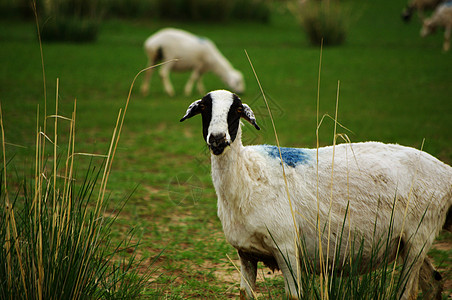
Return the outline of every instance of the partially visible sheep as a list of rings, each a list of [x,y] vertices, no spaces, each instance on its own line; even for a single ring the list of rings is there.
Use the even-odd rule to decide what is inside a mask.
[[[167,28],[159,31],[148,38],[144,44],[145,51],[148,57],[148,62],[149,66],[153,65],[160,61],[169,61],[173,59],[178,60],[160,66],[160,75],[162,79],[165,90],[172,97],[175,93],[169,77],[170,71],[186,71],[193,70],[191,75],[185,86],[185,94],[190,95],[194,84],[197,80],[197,88],[200,93],[204,95],[204,88],[201,78],[204,73],[211,71],[220,77],[224,83],[228,85],[234,92],[243,93],[245,89],[244,79],[242,73],[232,67],[229,61],[222,55],[213,42],[206,38],[201,38],[183,30],[171,28]],[[149,83],[153,70],[149,69],[146,74],[140,90],[145,96],[149,90]]]
[[[347,244],[336,239],[342,232],[351,232],[350,240],[363,238],[362,258],[363,264],[372,262],[371,266],[376,268],[384,255],[391,260],[395,258],[400,240],[399,258],[405,262],[407,267],[400,276],[407,276],[406,288],[400,291],[402,299],[416,298],[418,285],[423,289],[425,299],[441,299],[440,275],[426,256],[441,228],[452,231],[452,168],[426,153],[413,148],[374,142],[344,144],[316,149],[281,148],[282,161],[277,147],[268,145],[242,146],[240,119],[245,119],[259,130],[255,117],[250,107],[242,102],[237,95],[221,90],[212,92],[191,104],[180,122],[201,113],[204,139],[211,151],[212,178],[218,199],[218,213],[227,241],[237,249],[241,262],[241,296],[251,297],[256,282],[257,262],[262,261],[272,269],[281,269],[285,280],[286,293],[294,299],[297,294],[295,279],[289,268],[296,271],[297,261],[297,247],[294,242],[298,230],[305,237],[304,252],[313,263],[318,263],[318,233],[315,225],[318,219],[320,228],[324,228],[331,222],[331,236],[322,236],[323,257],[333,257],[335,249],[339,248],[339,261],[346,262]],[[388,241],[388,252],[378,257],[371,257],[372,247],[381,239]],[[291,198],[297,227],[295,228],[282,171],[283,163],[289,192]],[[335,264],[335,269],[339,271],[342,265]],[[329,239],[330,246],[328,254],[326,244]],[[393,228],[387,232],[392,220]],[[344,222],[346,210],[348,221]],[[429,285],[430,280],[436,283]]]
[[[420,19],[424,21],[424,12],[427,10],[432,10],[436,8],[440,3],[444,2],[444,0],[411,0],[409,4],[407,6],[402,13],[402,19],[406,22],[410,21],[411,18],[414,11],[416,10]]]
[[[438,27],[445,27],[444,37],[443,50],[448,52],[450,48],[450,39],[452,28],[452,1],[449,1],[437,7],[437,8],[429,19],[424,20],[422,28],[420,34],[423,38],[436,31]]]

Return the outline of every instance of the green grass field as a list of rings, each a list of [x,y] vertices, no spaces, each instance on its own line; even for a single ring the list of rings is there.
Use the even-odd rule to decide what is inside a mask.
[[[272,108],[281,146],[316,147],[316,102],[320,49],[310,45],[293,17],[279,6],[274,12],[270,24],[238,22],[223,24],[108,20],[102,26],[98,42],[91,44],[52,43],[43,45],[48,115],[55,113],[56,82],[59,77],[59,114],[69,116],[77,98],[77,152],[106,154],[119,109],[124,106],[131,83],[136,73],[147,65],[141,43],[154,31],[165,26],[179,27],[212,39],[233,65],[244,73],[248,90],[240,98],[253,108],[262,130],[258,132],[245,124],[243,143],[275,143],[271,122],[244,51],[248,52]],[[149,97],[139,95],[140,77],[133,91],[108,188],[113,209],[135,189],[118,218],[114,238],[120,241],[131,228],[137,228],[141,241],[139,253],[148,263],[164,249],[163,253],[151,269],[155,274],[147,292],[175,298],[230,298],[238,295],[239,275],[228,259],[227,254],[237,263],[235,251],[224,239],[220,223],[216,215],[216,196],[211,182],[209,155],[202,138],[200,121],[195,119],[179,123],[188,105],[203,95],[183,96],[183,87],[189,74],[173,74],[172,79],[177,95],[171,99],[164,93],[160,78],[154,73]],[[323,49],[320,91],[320,117],[326,113],[334,117],[338,80],[340,84],[338,121],[350,130],[339,129],[354,142],[372,140],[406,145],[419,148],[425,138],[423,150],[452,165],[452,84],[449,77],[452,67],[452,53],[442,53],[442,31],[423,39],[419,37],[420,23],[416,18],[409,25],[401,22],[400,13],[405,4],[404,0],[386,1],[348,1],[350,25],[346,42],[343,46]],[[7,143],[7,158],[13,158],[12,170],[29,175],[33,166],[37,108],[39,104],[41,119],[44,114],[44,95],[40,53],[34,23],[15,20],[0,20],[0,99]],[[452,236],[443,233],[438,242],[440,246],[432,254],[447,280],[451,292]],[[260,273],[259,291],[264,298],[277,297],[283,294],[283,279],[270,275],[263,269]],[[330,145],[333,140],[333,122],[327,118],[320,129],[320,145]],[[226,87],[213,74],[206,74],[204,81],[207,91]],[[81,174],[90,159],[79,156],[77,164]],[[60,133],[64,141],[64,121]]]

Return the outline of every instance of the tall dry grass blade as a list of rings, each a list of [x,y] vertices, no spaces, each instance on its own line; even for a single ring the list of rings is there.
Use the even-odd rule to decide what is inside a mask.
[[[323,252],[321,235],[320,214],[319,184],[319,146],[320,148],[319,139],[319,129],[320,125],[319,120],[320,95],[321,70],[322,65],[323,47],[323,39],[322,37],[320,48],[319,66],[318,73],[317,91],[316,112],[316,188],[317,210],[317,219],[319,251],[319,264],[320,268],[319,272],[320,280],[320,286],[324,285],[323,284],[323,276],[325,268],[323,258]],[[323,300],[323,289],[320,289],[321,294],[320,296]]]
[[[360,171],[359,165],[353,150],[353,148],[351,144],[351,140],[349,138],[347,134],[339,134],[338,136],[342,138],[345,142],[349,144],[352,152],[352,155],[355,160],[356,166],[357,166],[359,171]],[[352,217],[349,210],[348,213],[348,233],[347,242],[344,251],[346,253],[349,246],[351,235],[351,219]],[[350,203],[350,183],[349,179],[350,171],[348,167],[347,168],[347,207],[349,207]],[[350,265],[352,265],[352,250],[350,247],[350,256],[349,254]],[[343,260],[342,265],[345,265],[347,257],[347,255],[344,255],[344,259]],[[348,165],[348,152],[346,147],[346,159]],[[340,125],[339,121],[336,123]],[[376,225],[376,220],[375,223]]]
[[[40,108],[39,110],[39,103],[37,106],[36,121],[36,125],[37,131],[35,145],[36,145],[35,152],[35,163],[34,186],[34,190],[32,204],[30,214],[33,213],[32,222],[33,233],[36,238],[37,236],[36,245],[37,250],[39,246],[39,240],[38,242],[39,236],[38,225],[36,221],[37,220],[38,200],[37,198],[39,194],[35,192],[38,190],[38,184],[39,170],[38,172],[39,165],[40,149],[38,145],[39,143],[39,123],[40,117],[39,119]],[[36,279],[37,295],[36,295],[38,299],[42,299],[42,295],[41,274],[39,266],[40,265],[39,260],[39,251],[38,249],[37,258],[37,265],[33,261],[33,265],[37,270],[37,277]]]
[[[44,57],[43,52],[41,35],[39,25],[39,20],[37,10],[36,0],[33,0],[31,4],[32,5],[32,9],[35,17],[35,22],[37,29],[38,40],[40,49],[40,54],[42,71],[43,81],[44,104],[44,116],[46,116],[47,99],[46,86],[45,66],[44,61]],[[46,129],[46,122],[44,118],[44,132]]]
[[[116,123],[111,140],[110,146],[107,155],[107,160],[105,164],[103,175],[101,182],[101,185],[98,198],[96,205],[95,212],[96,216],[99,217],[100,215],[100,209],[102,206],[105,195],[106,187],[108,182],[108,178],[110,171],[111,165],[113,158],[112,153],[114,150],[117,144],[117,134],[118,128],[121,118],[122,113],[122,109],[120,109],[117,119]]]
[[[57,132],[58,128],[58,118],[54,118],[54,129],[53,152],[53,178],[52,183],[53,181],[52,192],[52,210],[53,214],[52,217],[52,221],[50,230],[51,232],[50,245],[51,249],[54,249],[53,253],[55,253],[55,258],[58,252],[58,245],[54,245],[57,226],[58,217],[57,210],[57,175],[57,152],[58,136]],[[59,93],[59,78],[57,78],[56,81],[55,109],[55,115],[59,114],[58,113]]]
[[[40,132],[46,132],[47,126],[47,122],[46,118],[47,114],[47,102],[46,81],[46,77],[44,59],[42,43],[40,28],[39,23],[39,19],[37,9],[36,0],[33,0],[31,4],[32,4],[32,8],[35,18],[35,22],[37,30],[39,49],[40,47],[40,53],[42,73],[43,83],[44,105],[44,111],[43,126],[40,130]],[[41,156],[39,160],[40,163],[44,161],[45,149],[45,142],[40,142],[40,147],[42,147]],[[41,168],[39,170],[39,174],[40,174],[44,173],[41,171],[43,166],[41,164]],[[38,180],[40,182],[41,180],[42,179]]]
[[[73,143],[70,146],[70,151],[68,151],[68,159],[70,159],[69,174],[69,181],[68,185],[72,180],[73,178],[74,156],[73,154],[75,150],[75,133],[76,111],[76,100],[75,98],[74,104],[70,132],[70,137],[72,137],[68,140]],[[72,205],[72,199],[69,188],[68,190],[67,188],[67,192],[66,196],[65,196],[68,202],[68,215],[67,219],[69,222],[70,218],[71,211]]]
[[[41,155],[42,148],[41,144],[43,135],[41,133],[41,129],[39,124],[40,108],[39,103],[37,107],[36,132],[36,139],[35,143],[36,148],[35,153],[35,178],[34,193],[32,207],[34,213],[33,220],[33,229],[35,230],[36,242],[36,247],[37,251],[36,256],[37,261],[33,264],[37,271],[37,277],[36,281],[37,291],[37,299],[42,300],[43,291],[44,273],[42,247],[43,243],[42,232],[42,222],[41,224],[42,208],[41,204],[42,202],[42,182],[43,176],[41,176],[42,164]]]
[[[72,121],[72,119],[70,118],[55,114],[56,115],[50,115],[46,117],[49,118],[56,118],[68,121]]]
[[[283,175],[287,194],[290,206],[290,208],[292,216],[294,223],[295,230],[297,233],[297,237],[298,235],[298,231],[295,218],[295,212],[293,208],[291,199],[288,187],[288,184],[285,172],[279,140],[277,133],[276,128],[270,107],[269,108],[268,102],[264,93],[256,72],[246,50],[245,49],[245,53],[249,62],[253,72],[256,79],[262,95],[268,112],[271,120],[276,142],[278,149],[280,157],[282,170]]]
[[[101,183],[101,191],[99,195],[102,199],[101,202],[102,204],[109,175],[113,161],[120,138],[126,114],[131,97],[132,92],[135,82],[139,75],[146,71],[150,69],[155,68],[168,63],[177,61],[180,59],[171,59],[173,60],[166,61],[143,69],[138,72],[135,76],[131,84],[126,102],[123,111],[123,113],[119,112],[110,147],[109,152],[107,156],[107,161],[103,177]]]
[[[336,103],[334,123],[333,140],[332,164],[331,171],[331,181],[330,198],[328,214],[328,223],[327,246],[327,250],[326,265],[328,268],[329,264],[330,243],[331,229],[331,216],[333,199],[334,177],[334,172],[335,152],[337,128],[338,108],[339,99],[340,81],[338,81],[337,92]],[[328,272],[326,272],[325,289],[329,288],[328,287],[328,276],[329,276]],[[325,294],[328,295],[328,293]]]
[[[57,244],[59,248],[63,234],[68,232],[72,205],[70,190],[70,186],[72,181],[72,176],[73,158],[73,152],[74,138],[75,122],[74,118],[76,101],[74,101],[74,108],[71,118],[64,117],[59,115],[53,115],[49,117],[52,117],[64,120],[69,121],[69,135],[64,172],[64,176],[56,175],[56,176],[64,179],[63,186],[63,190],[61,198],[61,202],[62,208],[60,218],[60,222],[58,225],[58,229]]]
[[[54,143],[50,137],[43,131],[40,128],[39,134],[41,135],[48,141],[53,145]],[[44,142],[41,142],[41,144],[45,144],[45,140]],[[40,160],[41,159],[43,159],[43,156],[41,156]],[[44,151],[44,148],[41,150]],[[45,154],[41,154],[43,155]]]
[[[169,60],[140,70],[135,76],[130,86],[126,103],[124,107],[124,111],[123,116],[121,120],[118,132],[117,139],[115,143],[115,145],[113,149],[113,155],[111,156],[115,157],[115,155],[117,147],[121,134],[125,117],[131,97],[132,92],[136,79],[144,72],[150,69],[152,69],[172,62],[176,62],[180,59],[175,59]]]
[[[5,140],[5,145],[16,147],[24,149],[27,149],[27,146],[25,146],[13,143],[7,142]]]
[[[257,82],[267,108],[271,121],[280,158],[282,171],[287,195],[289,203],[291,214],[295,232],[295,236],[297,239],[297,241],[300,241],[299,231],[295,216],[295,212],[291,198],[290,194],[283,161],[282,156],[279,140],[276,128],[270,107],[269,106],[264,92],[256,72],[248,54],[246,50],[244,50]],[[297,264],[297,276],[300,276],[299,264]],[[299,291],[300,296],[302,291]],[[300,285],[299,286],[300,289]]]

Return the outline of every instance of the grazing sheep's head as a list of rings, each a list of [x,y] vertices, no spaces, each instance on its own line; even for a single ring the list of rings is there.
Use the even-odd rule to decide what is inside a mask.
[[[243,118],[252,124],[258,131],[260,129],[256,122],[254,114],[249,106],[243,103],[237,95],[225,90],[217,90],[209,93],[200,100],[195,101],[189,106],[185,115],[180,121],[181,122],[198,114],[202,114],[203,132],[203,136],[209,148],[214,155],[221,155],[226,147],[232,144],[236,138],[240,123],[240,118]]]
[[[243,76],[241,72],[236,70],[232,70],[228,75],[227,82],[226,82],[228,85],[234,92],[239,93],[239,94],[244,92],[245,90],[245,85]]]

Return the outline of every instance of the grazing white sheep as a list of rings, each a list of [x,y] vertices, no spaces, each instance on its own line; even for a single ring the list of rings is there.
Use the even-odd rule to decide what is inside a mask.
[[[250,107],[242,102],[236,94],[218,89],[191,104],[181,122],[198,114],[202,116],[203,136],[212,154],[211,159],[212,177],[218,200],[218,213],[227,241],[237,249],[241,262],[241,296],[252,296],[252,291],[255,287],[257,262],[262,261],[272,269],[281,269],[286,282],[286,293],[293,298],[297,295],[296,284],[290,271],[289,264],[295,271],[297,264],[297,247],[294,242],[298,230],[306,238],[305,251],[314,260],[318,248],[317,213],[321,229],[330,222],[331,235],[322,237],[323,257],[333,257],[340,230],[344,224],[344,232],[351,232],[350,241],[355,237],[364,239],[363,261],[368,263],[373,243],[380,238],[389,239],[389,257],[394,260],[398,243],[401,237],[399,257],[413,267],[406,273],[408,277],[405,291],[401,291],[401,299],[408,299],[417,295],[418,282],[423,289],[427,287],[428,280],[439,281],[441,277],[431,264],[426,255],[439,231],[443,228],[452,231],[452,168],[426,153],[412,148],[375,142],[344,144],[316,149],[280,148],[296,222],[295,228],[287,195],[278,147],[266,145],[242,146],[240,118],[245,119],[259,130],[255,117]],[[346,243],[339,244],[342,262],[348,253]],[[440,288],[435,291],[424,290],[424,295],[441,296]],[[392,213],[393,231],[388,233]],[[347,222],[343,219],[349,203]],[[326,253],[328,240],[330,252]],[[336,270],[342,266],[337,263]]]
[[[449,1],[437,7],[437,8],[434,12],[431,17],[423,21],[423,26],[420,33],[423,38],[430,34],[436,31],[438,27],[445,27],[444,37],[443,50],[448,52],[450,48],[450,40],[452,28],[452,1]]]
[[[418,15],[418,17],[422,20],[420,21],[424,20],[424,12],[427,10],[431,10],[435,9],[438,5],[445,1],[443,0],[411,0],[402,13],[402,19],[406,22],[410,21],[411,18],[414,11],[417,11]]]
[[[202,75],[210,70],[217,75],[236,93],[243,93],[245,89],[244,79],[241,72],[233,68],[229,61],[222,55],[213,42],[206,38],[199,37],[183,30],[171,28],[166,28],[157,32],[148,38],[144,44],[145,51],[148,57],[148,63],[150,67],[160,61],[169,61],[176,58],[177,60],[160,66],[160,75],[162,79],[165,90],[172,97],[175,93],[169,77],[170,71],[193,71],[185,86],[185,94],[190,95],[194,84],[197,80],[197,88],[200,93],[204,95],[204,89],[202,81]],[[149,69],[146,74],[140,90],[145,96],[149,90],[149,84],[153,70]]]

